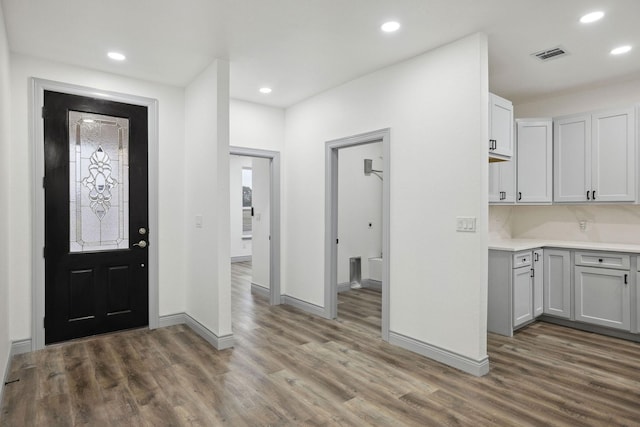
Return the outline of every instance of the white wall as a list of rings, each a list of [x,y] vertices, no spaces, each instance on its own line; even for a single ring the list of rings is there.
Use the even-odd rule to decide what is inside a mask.
[[[488,176],[485,142],[488,137],[488,85],[487,44],[485,35],[473,35],[410,60],[375,72],[323,93],[288,109],[286,115],[286,156],[284,164],[283,258],[284,293],[319,306],[324,306],[325,141],[388,127],[391,131],[390,171],[384,171],[391,184],[390,327],[392,331],[479,361],[486,357]],[[456,217],[460,215],[477,217],[478,231],[474,233],[455,233]]]
[[[252,283],[268,288],[270,287],[270,243],[269,239],[270,229],[270,159],[258,158],[252,158],[253,182],[253,196],[254,216],[252,219],[252,243],[253,247],[252,260]]]
[[[9,238],[11,272],[10,276],[11,338],[15,340],[29,338],[31,334],[31,198],[32,190],[31,153],[28,122],[29,112],[29,78],[35,77],[111,91],[159,99],[159,230],[149,230],[159,233],[159,280],[160,316],[185,311],[184,287],[185,266],[184,207],[185,203],[184,156],[184,92],[182,88],[147,82],[20,55],[11,54],[11,88],[12,134],[10,171],[11,183],[9,211],[11,227]]]
[[[230,189],[230,258],[252,256],[252,239],[242,239],[243,230],[242,217],[242,168],[252,168],[252,158],[244,156],[229,155]]]
[[[238,147],[268,150],[283,152],[284,143],[285,113],[283,109],[275,107],[266,106],[244,101],[231,99],[230,104],[230,145]]]
[[[490,227],[492,237],[507,238],[537,238],[614,243],[637,243],[640,232],[640,206],[619,204],[615,205],[575,205],[490,207]],[[640,79],[599,86],[572,93],[565,93],[552,97],[514,106],[516,118],[535,117],[550,117],[573,114],[603,109],[624,107],[640,103]],[[587,221],[586,231],[580,231],[579,223],[582,219]]]
[[[230,222],[229,153],[229,63],[217,59],[188,85],[185,92],[185,111],[186,195],[186,220],[181,227],[189,242],[186,252],[186,279],[183,283],[185,287],[187,313],[219,337],[231,334],[230,254],[229,244],[230,240],[229,226]],[[198,214],[202,216],[202,228],[195,228],[195,218]]]
[[[0,207],[0,257],[0,381],[4,379],[4,375],[8,364],[8,357],[10,349],[10,343],[9,324],[10,320],[9,311],[10,307],[9,298],[10,268],[9,255],[9,238],[10,227],[8,206],[10,206],[10,177],[9,170],[11,150],[10,143],[11,137],[10,132],[11,122],[10,107],[11,103],[10,94],[10,82],[9,51],[2,7],[0,3]],[[3,393],[4,384],[3,381],[0,385],[0,400]]]
[[[339,239],[337,265],[338,269],[337,283],[347,283],[350,278],[349,257],[361,256],[361,276],[363,280],[369,278],[368,257],[380,257],[382,250],[382,181],[373,174],[364,176],[364,159],[373,159],[373,169],[382,170],[382,142],[339,149],[338,154],[338,235]],[[370,229],[369,223],[373,224]]]

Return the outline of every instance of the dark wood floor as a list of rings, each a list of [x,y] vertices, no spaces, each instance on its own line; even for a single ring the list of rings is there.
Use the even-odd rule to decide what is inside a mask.
[[[276,425],[365,425],[398,426],[402,425],[529,426],[557,425],[578,426],[640,425],[640,344],[629,342],[542,323],[532,325],[511,338],[489,335],[490,374],[479,379],[380,341],[380,293],[365,289],[348,291],[339,295],[339,321],[326,321],[286,306],[270,307],[265,298],[250,294],[250,265],[233,264],[233,326],[236,348],[218,352],[185,326],[124,332],[50,347],[38,352],[16,356],[11,363],[9,380],[21,380],[6,386],[0,421],[1,426],[111,425],[115,426],[216,425],[245,426]]]

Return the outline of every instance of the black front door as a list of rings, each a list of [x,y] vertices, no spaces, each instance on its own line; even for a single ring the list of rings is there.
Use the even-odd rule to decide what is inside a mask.
[[[44,121],[45,173],[45,344],[113,331],[148,325],[148,190],[147,157],[148,135],[146,107],[54,92],[45,91]]]

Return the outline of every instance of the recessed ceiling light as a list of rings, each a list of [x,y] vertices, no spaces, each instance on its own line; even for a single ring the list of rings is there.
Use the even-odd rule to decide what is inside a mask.
[[[126,58],[127,57],[123,54],[118,52],[108,52],[108,57],[114,60],[121,61],[125,60]]]
[[[268,87],[263,87],[259,89],[259,92],[264,94],[268,94],[272,92],[272,89]]]
[[[595,11],[585,15],[580,18],[580,22],[583,23],[590,23],[595,22],[603,18],[604,16],[604,12],[600,11]]]
[[[385,23],[381,25],[381,30],[385,32],[393,32],[397,31],[400,27],[399,23],[395,21],[390,21]]]
[[[610,53],[613,55],[619,55],[627,53],[630,51],[631,51],[632,47],[628,45],[624,45],[626,46],[615,47],[617,48],[612,49]]]

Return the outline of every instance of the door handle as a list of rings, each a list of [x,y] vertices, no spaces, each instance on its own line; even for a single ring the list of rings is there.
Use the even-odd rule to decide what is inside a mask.
[[[627,285],[628,283],[628,274],[625,274],[624,277],[624,284]]]
[[[518,192],[518,200],[520,201],[522,198],[522,192]]]
[[[533,278],[535,277],[535,271],[533,268],[529,271],[531,271],[530,277]]]
[[[592,200],[596,200],[596,190],[593,190],[592,193]]]
[[[137,246],[141,248],[145,248],[147,246],[147,242],[143,240],[141,240],[137,243],[135,243],[131,246]]]
[[[534,262],[538,262],[539,260],[539,255],[538,253],[534,253]]]
[[[589,195],[590,191],[587,191],[586,194],[587,200],[590,200],[590,196]]]

